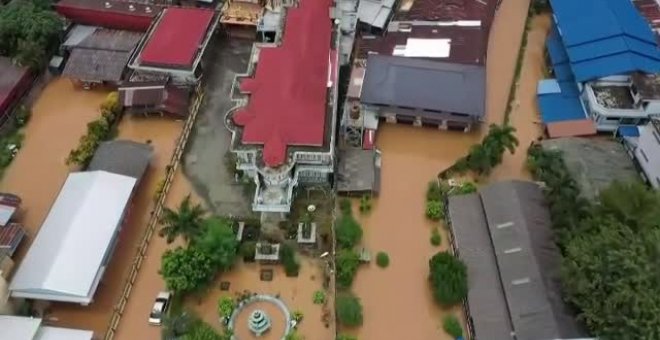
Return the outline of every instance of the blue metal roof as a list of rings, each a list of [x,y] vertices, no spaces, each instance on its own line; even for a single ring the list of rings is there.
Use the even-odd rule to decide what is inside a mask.
[[[564,121],[586,119],[586,114],[579,100],[579,94],[574,82],[558,82],[554,79],[545,79],[538,82],[537,95],[539,107],[541,113],[542,121],[546,124]]]
[[[623,125],[618,127],[617,132],[618,135],[626,137],[639,137],[640,135],[639,129],[637,126],[627,125]]]
[[[539,81],[537,88],[537,94],[539,95],[546,94],[561,93],[561,89],[556,79],[544,79]]]
[[[648,73],[660,73],[660,51],[656,44],[655,38],[648,24],[635,8],[630,0],[551,0],[556,26],[553,30],[547,43],[549,54],[555,66],[563,64],[567,59],[576,81],[581,82],[614,75],[625,74],[637,71]]]

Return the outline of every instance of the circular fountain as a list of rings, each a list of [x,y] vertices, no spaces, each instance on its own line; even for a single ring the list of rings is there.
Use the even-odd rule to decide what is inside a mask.
[[[253,333],[258,337],[260,336],[269,330],[271,326],[271,322],[269,316],[263,311],[258,309],[253,311],[252,312],[248,320],[248,327],[252,333]]]

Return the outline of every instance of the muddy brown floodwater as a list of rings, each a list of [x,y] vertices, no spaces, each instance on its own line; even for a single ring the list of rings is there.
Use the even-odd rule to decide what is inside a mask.
[[[382,154],[382,189],[370,215],[359,217],[364,230],[363,244],[374,254],[379,251],[388,252],[391,264],[385,269],[379,268],[373,263],[359,270],[353,286],[353,291],[362,301],[364,309],[364,324],[360,329],[351,331],[361,339],[449,339],[441,329],[442,316],[449,312],[460,316],[460,308],[441,310],[434,302],[427,282],[429,258],[438,251],[447,249],[447,236],[444,229],[440,228],[443,238],[442,247],[433,247],[429,240],[433,224],[424,217],[425,193],[429,181],[436,177],[439,171],[451,165],[455,160],[464,155],[467,149],[479,139],[479,133],[468,134],[397,125],[385,125],[379,128],[377,142]]]
[[[526,169],[526,156],[529,145],[543,133],[537,102],[536,92],[538,81],[544,78],[544,57],[545,43],[551,22],[550,15],[536,16],[531,20],[527,43],[515,97],[510,116],[510,124],[517,129],[516,134],[519,141],[519,146],[513,155],[508,153],[504,156],[502,164],[495,168],[491,176],[490,181],[510,179],[531,179],[531,175]]]
[[[434,304],[428,284],[428,260],[435,253],[448,247],[447,231],[441,227],[442,247],[432,247],[429,240],[433,224],[424,217],[425,195],[427,184],[442,170],[467,153],[470,146],[480,141],[480,136],[487,132],[487,124],[479,131],[467,134],[390,125],[386,124],[379,129],[377,139],[378,148],[382,151],[382,189],[370,214],[360,218],[364,229],[363,243],[374,254],[379,251],[386,251],[390,256],[390,266],[383,270],[372,264],[359,270],[352,289],[361,298],[364,309],[364,323],[361,328],[345,331],[362,339],[451,339],[442,329],[442,316],[452,312],[463,320],[460,306],[449,310],[443,310]],[[490,35],[487,66],[487,111],[486,122],[502,125],[528,8],[529,0],[504,0],[496,15]],[[508,172],[506,163],[502,171]]]

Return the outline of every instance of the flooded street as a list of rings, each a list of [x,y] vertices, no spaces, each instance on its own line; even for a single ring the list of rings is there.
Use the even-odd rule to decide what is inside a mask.
[[[528,41],[523,61],[521,73],[512,110],[510,116],[510,124],[517,129],[516,134],[520,144],[516,151],[513,155],[506,153],[500,166],[494,169],[489,180],[524,179],[531,180],[531,176],[525,166],[528,146],[542,134],[543,130],[537,104],[536,92],[538,81],[544,78],[544,57],[545,43],[551,23],[551,18],[548,14],[532,17],[528,34]]]
[[[25,137],[22,148],[6,171],[0,185],[0,190],[19,195],[23,201],[18,220],[26,227],[27,236],[14,256],[17,263],[23,258],[47,214],[70,170],[65,161],[70,151],[78,145],[79,138],[86,133],[86,124],[100,116],[99,107],[108,93],[101,91],[87,91],[75,89],[70,81],[64,78],[57,78],[48,84],[32,107],[32,116],[24,131]]]
[[[364,325],[355,332],[359,339],[450,339],[441,328],[442,315],[449,312],[460,313],[460,308],[444,312],[434,303],[428,283],[428,260],[435,252],[448,248],[445,228],[440,228],[442,236],[442,247],[433,247],[429,240],[433,224],[424,217],[425,195],[428,182],[436,177],[437,173],[465,154],[469,146],[478,141],[478,134],[467,134],[406,126],[385,124],[378,131],[378,146],[382,153],[382,189],[371,214],[360,218],[364,231],[363,243],[372,254],[382,250],[389,254],[391,264],[384,270],[372,263],[359,270],[352,289],[361,300],[364,307]],[[397,328],[390,325],[402,325]]]
[[[154,149],[154,157],[131,202],[131,206],[119,236],[119,240],[109,265],[94,298],[94,302],[88,306],[79,306],[72,304],[59,303],[53,305],[48,318],[60,325],[94,330],[96,334],[103,334],[106,330],[114,307],[124,287],[124,283],[137,250],[139,246],[153,207],[153,197],[157,184],[165,176],[165,166],[168,164],[183,123],[165,119],[152,118],[148,119],[136,119],[130,116],[125,116],[120,123],[117,139],[125,139],[143,143],[150,142]],[[128,304],[143,302],[150,305],[159,288],[154,286],[153,293],[141,295],[135,287]],[[142,279],[146,280],[150,277],[161,279],[157,273],[159,262],[152,267],[146,260],[142,266],[138,280]],[[145,326],[148,312],[138,318]],[[126,313],[131,312],[133,308],[127,306]],[[150,251],[154,248],[152,243]],[[123,320],[131,318],[124,317]]]
[[[286,277],[282,265],[273,266],[261,265],[253,263],[247,264],[238,261],[231,272],[220,274],[206,296],[201,301],[189,301],[188,305],[208,322],[219,330],[221,329],[218,318],[217,301],[222,296],[228,296],[235,297],[236,293],[247,291],[262,294],[278,295],[291,312],[298,310],[304,314],[303,320],[298,327],[298,333],[307,339],[320,340],[333,340],[335,336],[333,316],[329,316],[331,321],[327,328],[322,320],[323,312],[323,306],[313,304],[313,295],[315,291],[322,289],[323,273],[317,261],[299,256],[301,266],[298,277]],[[241,313],[236,325],[237,329],[236,333],[240,340],[257,339],[247,333],[246,313]],[[259,277],[261,268],[273,268],[273,281],[261,281]],[[272,334],[258,339],[281,339],[275,335],[282,330],[283,325],[273,325]],[[224,292],[219,289],[221,281],[230,281],[229,291]],[[275,314],[271,322],[281,322],[284,318]],[[328,296],[328,306],[333,306],[333,300]],[[275,309],[267,309],[275,313],[280,313]],[[249,311],[253,307],[246,307]]]
[[[388,252],[391,265],[385,269],[379,268],[373,263],[359,270],[352,289],[361,300],[364,307],[364,323],[362,327],[346,332],[357,335],[359,339],[451,339],[442,329],[442,316],[448,313],[462,314],[460,306],[450,310],[442,310],[433,301],[428,283],[428,260],[435,253],[448,247],[447,231],[441,227],[442,247],[432,247],[429,240],[433,224],[424,217],[425,195],[427,184],[442,170],[467,153],[470,146],[480,141],[480,136],[486,133],[488,124],[502,124],[509,94],[510,85],[513,79],[517,56],[530,0],[504,0],[496,15],[490,35],[487,65],[487,112],[486,123],[478,133],[466,134],[385,124],[379,129],[377,139],[378,148],[382,151],[382,190],[370,215],[361,218],[364,231],[363,243],[374,254],[379,251]],[[520,169],[519,164],[507,163],[498,170],[507,173],[513,169]],[[537,89],[535,83],[529,91]],[[402,325],[395,328],[389,325]]]

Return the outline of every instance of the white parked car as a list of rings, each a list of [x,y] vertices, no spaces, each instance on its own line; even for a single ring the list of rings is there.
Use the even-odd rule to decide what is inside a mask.
[[[154,303],[152,310],[149,316],[149,324],[157,325],[161,325],[163,317],[169,306],[172,295],[172,293],[168,292],[160,292],[157,296]]]

